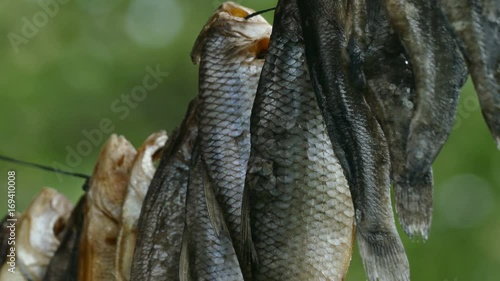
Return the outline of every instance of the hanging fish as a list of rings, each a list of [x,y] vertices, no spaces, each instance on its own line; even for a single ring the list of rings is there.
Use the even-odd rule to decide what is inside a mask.
[[[415,0],[408,1],[398,0],[385,0],[381,2],[385,7],[391,26],[398,35],[408,55],[415,79],[415,88],[414,109],[410,126],[407,147],[407,168],[409,172],[408,180],[410,185],[418,184],[428,171],[439,152],[446,141],[453,126],[460,90],[467,78],[467,73],[463,59],[458,48],[446,26],[435,1]]]
[[[160,280],[179,280],[179,267],[182,237],[184,227],[186,207],[186,194],[193,147],[198,134],[198,121],[197,116],[198,100],[196,99],[191,102],[186,115],[179,129],[175,130],[167,142],[160,162],[144,200],[138,223],[138,234],[132,263],[131,280],[149,280],[153,281]]]
[[[115,263],[115,274],[116,280],[130,280],[130,273],[132,260],[137,237],[137,224],[144,198],[153,177],[156,169],[154,165],[155,157],[165,144],[167,140],[167,136],[165,131],[160,131],[149,136],[144,143],[139,149],[133,163],[128,183],[126,196],[122,208]]]
[[[127,185],[133,161],[136,154],[135,148],[122,136],[118,136],[113,134],[103,146],[92,176],[89,182],[89,188],[84,209],[84,220],[79,249],[78,281],[103,281],[114,280],[115,276],[114,264],[119,228],[118,223],[121,217],[122,207],[125,197]]]
[[[84,213],[84,209],[86,202],[86,193],[80,199],[72,212],[64,229],[61,234],[60,244],[54,255],[51,259],[44,277],[43,281],[74,281],[78,280],[78,263],[80,243],[81,236],[83,229]],[[87,185],[88,181],[84,184]]]
[[[440,7],[454,36],[460,47],[472,77],[473,82],[478,95],[484,117],[499,149],[500,149],[500,1],[496,0],[440,0]]]
[[[252,149],[248,168],[244,217],[247,221],[244,225],[249,254],[253,252],[252,280],[343,280],[350,262],[354,237],[354,209],[347,181],[329,140],[321,113],[316,102],[305,60],[304,43],[296,0],[280,0],[276,11],[272,36],[256,95],[251,122],[251,139]]]
[[[199,63],[199,95],[200,103],[199,116],[200,138],[199,142],[201,158],[206,168],[207,172],[231,235],[238,251],[241,247],[241,219],[242,199],[248,160],[250,153],[250,115],[260,75],[264,61],[263,57],[267,51],[271,30],[271,26],[261,15],[245,19],[255,11],[231,2],[225,2],[215,12],[207,22],[195,43],[191,56],[194,63]]]
[[[45,273],[50,260],[56,251],[60,243],[61,235],[73,207],[70,201],[63,195],[51,188],[43,188],[20,217],[16,226],[16,242],[15,246],[16,250],[15,273],[9,271],[10,266],[8,262],[3,264],[0,274],[0,280],[19,281],[32,281],[41,280]]]
[[[398,281],[410,279],[409,266],[405,251],[396,229],[390,195],[390,171],[389,154],[386,139],[372,111],[364,99],[363,85],[353,85],[349,72],[346,51],[348,47],[348,36],[351,32],[350,26],[345,25],[347,8],[340,2],[309,0],[297,0],[302,22],[307,62],[317,101],[322,112],[334,151],[347,178],[354,203],[357,239],[361,255],[369,280],[391,280]]]
[[[408,179],[410,175],[406,167],[407,157],[407,145],[410,125],[414,108],[413,103],[415,95],[414,76],[403,46],[396,34],[391,31],[386,13],[378,1],[357,0],[360,12],[352,12],[354,22],[348,48],[351,56],[351,62],[357,62],[359,57],[361,61],[357,64],[351,64],[349,69],[351,73],[361,71],[363,76],[356,81],[363,80],[359,90],[364,91],[366,100],[381,126],[388,143],[391,162],[391,176],[394,188],[396,203],[396,210],[401,224],[406,233],[411,237],[420,236],[427,240],[432,218],[433,190],[433,181],[431,167],[424,177],[412,183]],[[356,52],[356,45],[359,46],[360,56]]]

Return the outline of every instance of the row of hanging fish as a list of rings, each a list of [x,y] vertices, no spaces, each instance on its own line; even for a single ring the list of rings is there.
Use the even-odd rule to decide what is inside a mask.
[[[16,228],[16,273],[9,272],[5,254],[2,250],[2,268],[0,272],[0,280],[10,281],[65,280],[130,280],[130,266],[137,236],[137,224],[144,197],[156,169],[154,164],[167,139],[166,133],[162,131],[151,135],[137,151],[124,137],[112,135],[103,147],[91,178],[83,187],[87,191],[74,207],[64,195],[51,188],[43,188],[23,213],[18,216],[18,224]],[[3,242],[6,236],[1,236]]]
[[[390,281],[410,280],[409,263],[396,227],[390,192],[393,185],[399,222],[409,236],[427,239],[432,217],[433,161],[446,141],[453,123],[460,91],[469,70],[477,90],[485,118],[496,141],[500,144],[500,31],[500,4],[493,0],[451,1],[391,0],[371,1],[279,0],[272,26],[252,10],[231,2],[224,3],[212,15],[196,40],[191,56],[193,63],[199,64],[199,94],[191,103],[181,125],[167,137],[165,132],[154,133],[137,151],[125,138],[113,135],[103,147],[91,178],[84,186],[85,193],[74,207],[62,195],[51,189],[43,189],[19,219],[17,255],[20,273],[10,276],[2,249],[0,280],[344,280],[356,240],[368,279]]]
[[[254,12],[231,2],[224,3],[210,19],[197,39],[192,55],[193,61],[200,64],[198,100],[194,101],[186,120],[191,120],[193,135],[184,143],[191,156],[183,158],[182,166],[189,169],[172,171],[173,161],[159,167],[165,171],[151,186],[139,225],[139,233],[157,231],[137,244],[132,272],[133,280],[307,280],[343,280],[348,269],[353,243],[357,240],[368,280],[410,280],[409,262],[397,230],[391,202],[390,187],[394,187],[397,214],[404,230],[411,238],[420,237],[427,240],[432,218],[433,182],[432,164],[447,139],[454,121],[460,91],[470,70],[481,100],[484,116],[497,142],[496,123],[499,119],[499,4],[494,1],[391,1],[356,1],[280,0],[276,9],[272,36],[263,17],[250,15]],[[182,233],[182,243],[155,240],[161,230],[154,228],[158,220],[168,226],[165,204],[159,197],[187,200],[168,212],[185,214],[183,225],[180,217],[175,229],[178,236]],[[175,171],[188,181],[181,186],[177,180],[172,185],[167,180],[175,175]],[[178,158],[164,154],[164,159]]]

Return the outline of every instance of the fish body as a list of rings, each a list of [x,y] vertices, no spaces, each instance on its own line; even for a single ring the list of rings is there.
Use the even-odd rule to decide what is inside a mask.
[[[231,2],[226,2],[219,7],[208,21],[199,36],[194,46],[192,54],[193,62],[200,64],[199,73],[199,97],[200,101],[199,116],[200,137],[199,142],[201,159],[207,169],[208,175],[230,231],[232,238],[236,245],[240,245],[242,199],[248,160],[250,153],[250,115],[261,71],[264,61],[262,56],[267,50],[271,28],[268,22],[259,15],[246,20],[244,17],[255,11]]]
[[[401,224],[406,233],[411,237],[420,236],[427,239],[432,219],[433,193],[433,180],[431,167],[424,177],[411,184],[408,180],[410,175],[406,165],[407,161],[407,147],[410,125],[414,108],[415,89],[414,82],[414,76],[404,48],[397,35],[391,31],[386,13],[378,1],[366,1],[366,13],[361,15],[363,24],[361,28],[363,32],[363,60],[361,68],[364,74],[366,91],[365,98],[376,118],[380,124],[388,143],[391,162],[391,176],[394,188],[396,203],[396,210]]]
[[[369,106],[364,99],[364,85],[354,85],[350,78],[345,53],[348,46],[348,36],[352,30],[345,24],[345,8],[339,3],[333,1],[313,0],[297,0],[300,13],[305,41],[306,59],[316,98],[326,124],[327,130],[335,153],[347,178],[355,209],[356,235],[362,259],[369,280],[410,280],[409,265],[401,240],[396,230],[390,195],[390,163],[387,142],[382,130]]]
[[[194,144],[198,135],[198,120],[197,116],[198,98],[191,102],[180,128],[173,132],[167,142],[160,162],[150,185],[143,203],[138,223],[138,234],[132,264],[131,279],[140,281],[147,280],[179,280],[179,266],[181,249],[185,220],[187,187]]]
[[[61,232],[68,220],[70,212],[73,207],[70,201],[65,197],[52,188],[43,188],[20,217],[16,226],[16,264],[15,273],[9,272],[9,267],[8,262],[4,264],[0,272],[0,280],[19,281],[29,281],[42,280],[50,260],[56,251],[60,243],[60,236]]]
[[[463,59],[457,46],[446,26],[435,1],[417,0],[406,1],[400,0],[382,0],[392,27],[401,40],[408,55],[414,76],[415,86],[414,108],[410,125],[407,146],[407,168],[409,172],[409,185],[417,184],[428,172],[432,164],[448,137],[454,121],[460,90],[467,78],[467,73]]]
[[[184,231],[182,248],[181,252],[180,281],[203,280],[243,280],[243,276],[233,244],[221,208],[218,203],[212,186],[205,167],[196,151],[193,156],[193,162],[189,178],[186,207],[186,226]]]
[[[89,188],[84,209],[83,231],[81,235],[79,250],[78,281],[106,281],[115,279],[114,265],[121,214],[131,167],[137,151],[124,137],[112,134],[100,152],[99,158],[89,183]]]
[[[441,10],[446,19],[447,23],[460,47],[466,62],[478,95],[483,115],[492,134],[495,139],[498,149],[500,149],[500,2],[496,0],[439,0]]]
[[[51,259],[44,277],[43,281],[78,281],[78,264],[80,240],[83,229],[83,222],[84,220],[83,213],[86,202],[86,193],[80,199],[72,211],[67,223],[61,235],[61,242],[57,250]]]
[[[130,272],[133,255],[137,237],[137,223],[140,213],[143,201],[156,169],[154,165],[154,157],[157,152],[162,149],[167,139],[166,131],[160,131],[149,136],[144,143],[138,150],[137,154],[133,162],[128,183],[126,196],[123,204],[122,209],[116,254],[115,267],[117,271],[115,275],[117,280],[130,280]]]
[[[245,224],[245,232],[250,254],[254,246],[252,270],[252,280],[343,280],[351,258],[354,235],[354,210],[347,181],[329,140],[321,113],[316,102],[305,60],[304,44],[296,0],[281,0],[278,5],[268,52],[261,76],[251,119],[251,140],[252,148],[248,168],[245,205],[249,212],[249,216],[244,213],[243,218],[250,218]]]

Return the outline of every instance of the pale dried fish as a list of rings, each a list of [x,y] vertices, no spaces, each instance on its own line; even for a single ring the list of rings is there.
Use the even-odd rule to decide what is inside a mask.
[[[70,201],[64,196],[51,188],[43,188],[20,217],[16,227],[16,273],[9,272],[9,263],[4,264],[0,273],[0,280],[19,281],[33,281],[42,280],[50,260],[56,251],[60,243],[60,235],[66,224],[73,207]]]
[[[89,183],[90,188],[87,194],[87,201],[84,210],[84,224],[80,242],[79,271],[79,281],[109,281],[115,278],[113,269],[117,244],[117,240],[123,202],[125,197],[130,171],[136,152],[135,148],[122,136],[117,136],[113,134],[104,145],[100,153],[99,158]]]
[[[80,199],[73,210],[66,226],[61,235],[61,242],[56,252],[50,261],[43,281],[76,281],[78,277],[78,261],[79,255],[80,239],[83,227],[84,216],[83,215],[86,199],[86,193]],[[84,186],[84,191],[86,186],[88,182],[86,182]]]
[[[116,276],[116,280],[130,280],[130,272],[134,250],[137,238],[137,224],[144,198],[156,170],[154,163],[157,152],[162,149],[167,139],[166,131],[160,131],[149,136],[144,143],[138,150],[132,166],[125,199],[122,209],[118,239],[115,264]]]

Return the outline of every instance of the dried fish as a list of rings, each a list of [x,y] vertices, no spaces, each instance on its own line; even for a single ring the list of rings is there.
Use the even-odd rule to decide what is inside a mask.
[[[464,56],[478,95],[484,117],[492,134],[495,139],[498,149],[500,149],[500,1],[496,0],[440,0],[440,6],[451,30],[461,49]]]
[[[211,181],[208,177],[207,171],[198,154],[196,146],[193,157],[193,161],[189,177],[186,207],[186,226],[184,230],[180,266],[180,281],[203,280],[243,280],[243,276],[233,244],[230,234],[223,216],[222,210],[217,201]]]
[[[0,272],[0,280],[21,281],[42,280],[50,260],[60,244],[60,235],[66,224],[70,213],[73,207],[70,201],[63,195],[51,188],[43,188],[20,217],[17,223],[16,230],[16,249],[15,274],[9,271],[10,266],[8,262],[4,264]]]
[[[247,221],[244,225],[249,254],[255,249],[252,268],[252,280],[343,280],[349,266],[354,238],[354,209],[347,181],[341,166],[336,158],[314,95],[305,59],[304,44],[296,0],[280,0],[276,11],[273,30],[254,105],[251,121],[251,139],[252,147],[247,176],[245,207],[243,217]]]
[[[80,199],[73,210],[69,219],[61,235],[60,244],[49,264],[45,275],[43,279],[45,281],[74,281],[78,280],[78,264],[80,240],[83,229],[84,213],[84,209],[86,202],[86,193]],[[87,185],[88,181],[84,184]]]
[[[208,175],[230,231],[233,240],[238,251],[241,246],[240,238],[241,228],[241,206],[247,166],[250,150],[250,115],[262,67],[264,63],[263,56],[267,50],[272,26],[261,16],[256,16],[249,19],[244,18],[255,11],[231,2],[226,2],[219,7],[205,25],[196,42],[191,55],[194,63],[200,63],[199,76],[199,87],[200,109],[199,115],[200,137],[199,143],[201,158],[207,170]]]
[[[78,281],[106,281],[115,279],[113,269],[115,257],[119,227],[118,223],[121,217],[122,207],[125,197],[129,176],[136,150],[124,137],[112,134],[100,152],[99,158],[89,183],[89,189],[84,210],[83,234],[81,234],[78,271]]]
[[[198,121],[197,116],[198,100],[196,99],[191,102],[186,115],[179,129],[174,132],[167,142],[159,165],[150,185],[144,201],[138,223],[138,236],[132,263],[131,280],[149,280],[153,281],[160,280],[179,280],[179,266],[182,236],[184,228],[186,205],[186,194],[191,161],[193,147],[198,134]]]
[[[123,204],[120,223],[120,228],[118,238],[115,265],[116,275],[116,280],[130,280],[130,272],[133,255],[137,237],[137,223],[143,202],[145,196],[156,169],[154,165],[154,157],[157,152],[162,149],[167,139],[166,131],[160,131],[149,136],[144,143],[139,149],[133,163],[128,184],[126,196]]]
[[[404,230],[411,237],[420,236],[427,239],[432,219],[433,192],[432,172],[430,168],[424,177],[411,184],[408,180],[410,172],[406,169],[407,155],[407,144],[412,116],[414,108],[413,103],[415,93],[414,76],[408,61],[404,48],[397,35],[390,29],[388,19],[385,11],[377,1],[366,1],[366,13],[363,20],[364,24],[360,29],[364,30],[363,38],[364,42],[362,70],[366,80],[366,100],[380,124],[388,141],[391,163],[391,174],[394,187],[397,214]]]
[[[347,67],[349,63],[345,55],[348,46],[347,37],[350,32],[349,26],[345,25],[345,9],[340,2],[313,0],[297,0],[302,22],[307,62],[317,101],[322,112],[333,148],[347,178],[355,207],[356,229],[357,239],[361,255],[369,280],[409,280],[409,266],[405,251],[395,226],[390,196],[390,167],[387,143],[381,128],[365,100],[362,86],[352,84]]]
[[[418,184],[429,170],[432,164],[448,137],[454,121],[460,90],[468,77],[463,59],[458,48],[446,26],[435,1],[415,0],[408,1],[398,0],[385,0],[381,2],[385,7],[392,27],[398,35],[402,42],[408,55],[415,79],[415,88],[414,109],[407,144],[407,168],[409,172],[408,180],[410,185]]]

